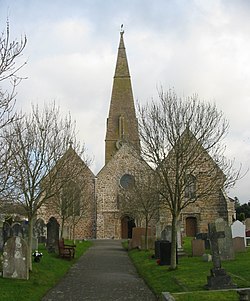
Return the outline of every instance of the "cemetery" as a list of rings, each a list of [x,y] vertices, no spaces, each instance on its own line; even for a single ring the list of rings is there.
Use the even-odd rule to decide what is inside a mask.
[[[171,251],[171,226],[165,227],[157,241],[149,228],[147,248],[146,250],[145,237],[145,229],[134,227],[132,233],[132,239],[123,241],[123,246],[128,249],[128,253],[139,273],[144,279],[150,288],[159,298],[164,291],[178,301],[195,300],[239,300],[250,300],[243,295],[245,289],[250,287],[250,248],[247,241],[249,231],[243,223],[236,220],[230,227],[224,220],[220,218],[209,224],[208,233],[199,233],[194,237],[182,237],[181,231],[177,231],[177,260],[178,268],[173,271],[169,270]],[[1,261],[0,266],[1,278],[0,276],[1,294],[0,300],[15,300],[19,295],[18,300],[39,300],[68,270],[79,258],[92,243],[88,241],[78,241],[74,244],[59,238],[59,224],[53,216],[46,225],[40,218],[34,225],[34,235],[32,244],[33,254],[33,270],[29,273],[27,261],[27,225],[25,221],[9,223],[5,221],[1,223],[0,242]],[[22,288],[22,296],[20,297],[20,290]]]

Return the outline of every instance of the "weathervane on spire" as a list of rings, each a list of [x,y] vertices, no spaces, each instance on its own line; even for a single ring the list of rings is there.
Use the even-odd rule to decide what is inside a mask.
[[[120,32],[122,36],[123,33],[124,34],[123,24],[121,24]]]

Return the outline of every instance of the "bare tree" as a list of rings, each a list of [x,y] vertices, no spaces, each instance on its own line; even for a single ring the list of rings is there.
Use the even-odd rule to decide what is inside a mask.
[[[18,71],[27,63],[25,62],[19,62],[19,60],[22,55],[27,42],[27,40],[25,36],[18,41],[16,40],[11,40],[10,35],[10,28],[8,20],[6,26],[6,30],[0,34],[0,194],[9,190],[6,188],[7,183],[6,181],[8,177],[6,178],[9,174],[8,167],[7,163],[9,158],[9,151],[8,147],[3,139],[3,132],[4,128],[14,120],[15,116],[14,105],[15,107],[16,87],[20,82],[22,78],[18,75]],[[0,197],[3,199],[4,195]]]
[[[71,116],[61,117],[59,108],[54,104],[46,105],[41,109],[37,106],[32,108],[32,112],[28,115],[15,119],[5,131],[5,141],[9,148],[10,155],[9,160],[10,173],[9,180],[9,186],[12,187],[11,194],[13,199],[22,205],[26,212],[29,223],[29,230],[28,241],[29,249],[30,269],[32,269],[32,263],[31,259],[33,222],[37,212],[44,202],[60,191],[62,185],[73,179],[74,174],[74,170],[66,169],[69,164],[70,157],[66,157],[62,160],[63,156],[72,142],[76,148],[80,148],[76,141],[75,126],[70,117]]]
[[[22,55],[24,49],[26,45],[27,41],[26,37],[20,39],[20,41],[10,39],[10,30],[9,23],[7,20],[6,30],[0,34],[0,83],[4,84],[5,88],[0,85],[0,129],[2,128],[12,121],[14,117],[13,110],[15,102],[16,91],[16,87],[22,79],[18,74],[18,71],[27,63],[17,62]]]
[[[139,106],[139,115],[140,133],[142,144],[142,152],[145,160],[154,167],[158,180],[159,194],[166,207],[170,212],[172,217],[172,234],[171,269],[176,269],[176,227],[182,210],[202,197],[213,194],[219,197],[219,190],[233,185],[239,177],[239,171],[234,171],[232,161],[226,160],[223,154],[225,149],[221,143],[228,131],[228,123],[223,116],[222,112],[218,111],[215,105],[199,101],[197,94],[188,98],[179,98],[173,90],[169,90],[165,94],[162,90],[159,94],[159,102],[152,101],[152,103],[144,106]]]
[[[149,169],[142,172],[135,171],[134,176],[135,174],[134,180],[126,187],[120,188],[119,199],[119,208],[120,212],[133,218],[136,220],[143,221],[145,224],[145,246],[148,250],[148,230],[150,223],[154,221],[154,225],[158,221],[159,215],[160,200],[158,192],[156,188],[157,184],[156,179],[154,175],[153,170]]]

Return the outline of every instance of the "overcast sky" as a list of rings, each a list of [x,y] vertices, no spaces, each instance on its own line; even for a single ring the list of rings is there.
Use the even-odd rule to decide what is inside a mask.
[[[228,158],[235,158],[236,168],[242,163],[243,172],[247,170],[250,165],[250,1],[246,0],[196,0],[76,0],[72,1],[60,0],[0,0],[0,31],[5,29],[7,16],[10,22],[12,39],[25,35],[29,40],[24,52],[24,59],[28,59],[28,64],[22,70],[23,76],[29,77],[18,86],[17,106],[28,111],[31,104],[55,101],[65,113],[69,112],[76,121],[80,140],[85,142],[89,156],[95,157],[91,169],[96,174],[104,164],[104,145],[106,121],[108,113],[119,39],[120,25],[124,24],[124,37],[134,94],[134,99],[144,103],[157,95],[157,87],[163,86],[164,89],[174,87],[178,94],[187,96],[197,92],[202,99],[216,103],[218,109],[223,111],[230,124],[229,133],[225,142],[227,146],[226,154]],[[232,197],[237,196],[243,204],[250,200],[249,188],[250,172],[228,193]]]

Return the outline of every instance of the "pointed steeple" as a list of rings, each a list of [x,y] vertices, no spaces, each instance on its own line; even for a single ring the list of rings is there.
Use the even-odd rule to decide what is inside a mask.
[[[105,165],[110,160],[123,143],[129,143],[133,145],[140,151],[140,145],[138,129],[138,124],[136,116],[131,82],[125,46],[123,37],[124,33],[123,29],[121,27],[119,46],[115,72],[111,99],[109,111],[109,115],[107,121],[107,127],[105,143]]]

